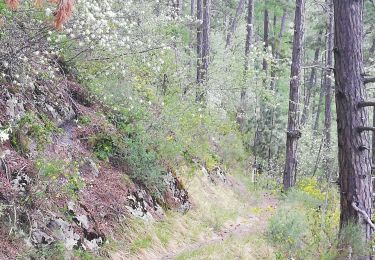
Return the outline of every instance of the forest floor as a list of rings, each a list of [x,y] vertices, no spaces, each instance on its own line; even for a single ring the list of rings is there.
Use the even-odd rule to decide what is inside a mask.
[[[118,245],[118,251],[112,255],[112,259],[159,259],[164,260],[175,259],[273,259],[275,255],[274,250],[266,238],[266,233],[269,219],[274,213],[279,203],[277,196],[268,191],[251,191],[250,184],[242,181],[248,177],[239,178],[228,177],[229,182],[212,184],[204,175],[195,176],[191,179],[187,188],[192,198],[193,207],[188,213],[183,215],[175,213],[166,216],[166,220],[149,225],[139,225],[131,229],[137,234],[131,243]],[[124,232],[129,234],[129,229]]]

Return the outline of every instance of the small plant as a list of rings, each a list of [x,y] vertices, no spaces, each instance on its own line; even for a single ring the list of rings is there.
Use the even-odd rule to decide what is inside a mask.
[[[152,237],[149,235],[147,235],[144,237],[139,238],[134,241],[133,242],[131,246],[130,251],[133,253],[139,252],[142,249],[149,248],[152,244]]]
[[[26,113],[20,120],[12,133],[11,138],[11,143],[16,150],[24,154],[29,152],[32,140],[35,140],[38,150],[44,149],[45,145],[50,142],[50,135],[61,131],[58,127],[53,124],[46,115],[40,113],[39,118],[34,115],[36,114]]]
[[[134,138],[125,140],[127,153],[127,162],[131,165],[132,169],[132,173],[131,178],[136,181],[140,182],[146,185],[147,188],[152,191],[156,188],[159,191],[164,191],[165,185],[163,177],[166,173],[163,167],[159,166],[158,159],[156,152],[149,148],[147,148],[146,144],[138,137]]]
[[[89,117],[85,116],[80,116],[78,119],[78,123],[81,125],[89,125],[91,123],[91,119]]]
[[[64,162],[59,160],[39,160],[36,162],[36,166],[42,179],[46,183],[51,183],[56,189],[60,191],[62,189],[68,196],[72,198],[76,198],[79,191],[81,189],[86,185],[78,173],[78,166],[74,163],[68,165]],[[44,196],[46,192],[38,189],[36,196]]]
[[[286,252],[289,252],[289,256],[295,257],[297,253],[304,249],[305,245],[304,239],[309,235],[309,231],[306,227],[307,220],[304,214],[295,210],[281,209],[270,219],[268,234],[273,242],[275,242],[283,247],[282,249]]]
[[[117,149],[116,140],[114,137],[106,133],[101,133],[92,138],[90,142],[91,142],[96,156],[101,160],[106,161],[108,161],[110,157],[114,155]]]

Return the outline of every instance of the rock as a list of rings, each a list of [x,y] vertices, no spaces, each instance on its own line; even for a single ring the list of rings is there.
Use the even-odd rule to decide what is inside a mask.
[[[10,120],[11,121],[15,121],[21,118],[25,113],[25,109],[22,100],[19,100],[14,96],[8,93],[7,98],[8,96],[8,99],[5,104],[6,108],[5,114]]]
[[[173,197],[167,196],[167,203],[178,209],[178,211],[185,213],[185,212],[189,210],[191,205],[189,200],[188,193],[185,188],[184,188],[182,183],[172,172],[168,172],[168,173],[165,178],[165,181],[167,185],[169,192],[172,196]]]
[[[86,251],[87,249],[93,251],[100,249],[98,248],[103,244],[103,240],[100,236],[99,238],[94,238],[96,239],[89,240],[85,238],[83,241],[83,247]]]
[[[54,230],[56,235],[56,238],[64,243],[66,249],[69,250],[73,250],[73,248],[78,247],[80,240],[80,236],[76,233],[74,231],[73,227],[67,222],[60,218],[56,218],[58,219],[53,220],[49,223],[48,227]]]
[[[87,216],[85,215],[79,215],[81,216],[77,216],[76,218],[78,222],[78,226],[79,225],[83,228],[87,230],[89,229],[89,221]]]
[[[22,195],[24,195],[26,194],[28,190],[28,186],[30,185],[31,181],[30,177],[25,173],[21,171],[17,175],[11,182],[13,189],[14,189]]]
[[[129,202],[129,206],[126,206],[126,207],[130,213],[136,217],[141,218],[147,221],[153,221],[154,219],[150,212],[149,213],[147,209],[149,206],[145,200],[144,201],[143,192],[145,191],[137,191],[127,197]]]
[[[218,179],[224,183],[228,182],[227,181],[227,177],[225,171],[219,166],[215,167],[210,173],[210,175],[214,175],[214,177]]]
[[[80,172],[85,173],[91,173],[94,177],[98,178],[100,176],[100,172],[96,163],[90,158],[85,158],[84,161],[83,165],[80,168]]]
[[[36,246],[48,245],[52,244],[55,240],[54,238],[48,235],[44,232],[39,229],[36,229],[32,230],[30,239],[32,244]]]

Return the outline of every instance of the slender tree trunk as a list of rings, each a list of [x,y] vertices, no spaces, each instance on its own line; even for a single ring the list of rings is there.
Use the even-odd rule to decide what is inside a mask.
[[[362,46],[363,32],[363,0],[334,0],[335,48],[334,46],[335,66],[335,87],[337,119],[339,171],[340,192],[341,196],[340,202],[341,206],[340,225],[341,231],[348,223],[355,222],[361,227],[363,240],[367,242],[372,242],[371,215],[371,198],[372,194],[371,179],[371,158],[369,149],[367,149],[370,145],[370,137],[368,131],[361,131],[361,127],[365,126],[369,123],[369,119],[367,109],[358,107],[359,103],[364,100],[365,96],[364,89],[364,84],[362,75],[364,71],[363,62]],[[357,256],[357,259],[371,259],[371,257]]]
[[[202,67],[202,50],[203,36],[202,38],[203,32],[202,34],[203,28],[203,5],[202,0],[197,0],[197,8],[196,17],[198,21],[197,30],[197,64],[196,83],[199,85],[203,83],[202,80],[202,71],[201,73]],[[197,93],[198,97],[199,93]]]
[[[194,27],[191,23],[190,27],[189,48],[192,55],[194,52],[194,45],[193,41],[194,35]],[[190,11],[190,16],[193,17],[194,17],[195,13],[195,0],[191,0]],[[193,58],[190,59],[189,60],[189,66],[191,71],[193,71]],[[188,90],[188,87],[185,87],[184,90],[184,94],[186,94]],[[191,56],[193,57],[193,55]]]
[[[247,13],[247,25],[246,27],[247,31],[245,45],[245,61],[244,70],[245,78],[247,72],[249,68],[249,56],[251,48],[251,46],[253,42],[254,26],[253,21],[254,23],[254,5],[253,0],[248,0]],[[245,108],[246,90],[246,86],[245,86],[241,89],[240,100],[240,104],[239,108],[237,112],[237,121],[240,126],[240,129],[243,130],[244,128],[244,118]]]
[[[200,51],[200,64],[198,73],[200,77],[197,77],[198,86],[198,90],[196,96],[196,100],[200,102],[204,100],[205,94],[204,85],[207,81],[208,77],[208,71],[210,50],[209,45],[210,47],[209,37],[210,39],[210,10],[211,0],[197,0],[197,17],[202,17],[201,31],[199,31],[197,35],[198,40],[200,37],[201,46],[198,51]]]
[[[325,128],[324,133],[325,137],[324,146],[326,151],[325,166],[325,173],[327,178],[331,175],[331,171],[332,163],[330,159],[331,147],[331,136],[332,114],[331,110],[332,100],[332,69],[334,65],[333,55],[334,37],[334,21],[333,4],[333,0],[327,0],[329,7],[328,33],[327,40],[327,58],[326,63],[328,68],[325,73],[325,124]]]
[[[297,154],[298,140],[301,135],[298,124],[299,120],[298,116],[299,112],[299,91],[301,82],[301,67],[303,43],[304,27],[304,0],[296,0],[295,16],[293,49],[291,71],[289,102],[288,123],[286,147],[286,160],[283,179],[284,190],[287,190],[295,184],[297,169]]]
[[[265,0],[265,4],[264,17],[264,33],[263,38],[264,44],[264,48],[265,54],[268,50],[269,42],[269,13],[267,5],[267,0]],[[266,59],[264,59],[263,62],[263,70],[267,72],[268,68],[268,63]]]
[[[282,42],[283,35],[285,31],[287,16],[287,11],[288,10],[284,9],[283,14],[281,21],[281,25],[280,30],[278,35],[278,39],[274,41],[274,54],[275,62],[278,63],[278,59],[280,58],[280,54]],[[271,71],[271,89],[275,90],[277,81],[276,78],[276,70],[274,66]]]
[[[237,27],[237,24],[240,17],[242,13],[244,8],[245,0],[239,0],[238,6],[236,10],[236,13],[230,24],[230,28],[227,35],[226,42],[226,48],[227,48],[231,45],[232,37]]]
[[[203,69],[203,73],[204,73],[202,78],[206,81],[208,77],[208,73],[210,50],[210,16],[211,0],[203,0],[203,32],[202,53]]]
[[[302,115],[301,120],[301,125],[305,125],[308,119],[312,91],[316,82],[317,74],[317,69],[315,66],[311,68],[311,71],[310,76],[308,82],[307,94],[305,95],[304,106]],[[314,64],[316,64],[319,62],[320,52],[320,43],[321,45],[323,31],[321,29],[317,40],[317,48],[315,49],[314,58]]]
[[[371,48],[369,50],[370,54],[374,54],[375,50],[375,39],[374,37]]]
[[[314,134],[316,134],[319,128],[320,118],[323,101],[324,96],[325,92],[324,76],[324,72],[322,70],[321,73],[321,84],[319,92],[319,100],[316,108],[315,115],[315,121],[313,126],[313,130]],[[323,62],[325,62],[325,59],[322,58]]]

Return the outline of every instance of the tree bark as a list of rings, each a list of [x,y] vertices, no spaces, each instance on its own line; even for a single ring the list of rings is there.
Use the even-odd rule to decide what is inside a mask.
[[[254,20],[254,4],[253,0],[248,0],[247,13],[247,25],[246,27],[247,31],[245,45],[245,60],[244,71],[245,77],[249,67],[249,56],[251,48],[252,42],[253,44],[254,26],[253,24]],[[240,104],[239,108],[237,112],[237,121],[240,126],[240,129],[243,130],[244,126],[245,101],[246,97],[246,87],[241,88],[240,100]]]
[[[286,148],[286,159],[283,178],[284,190],[287,190],[295,184],[297,169],[297,156],[298,140],[301,135],[298,124],[299,120],[298,116],[299,112],[299,91],[301,82],[301,67],[303,42],[304,28],[304,0],[296,0],[294,30],[293,51],[292,55],[291,76],[290,84],[289,103],[288,122]]]
[[[264,20],[264,33],[263,37],[264,45],[264,49],[265,53],[267,52],[269,44],[269,14],[267,4],[267,0],[265,0]],[[267,72],[268,68],[268,63],[266,59],[263,59],[263,70]]]
[[[227,35],[226,42],[226,48],[227,48],[231,45],[232,37],[237,27],[237,24],[240,17],[242,13],[244,8],[245,0],[239,0],[238,6],[236,10],[236,13],[230,24],[230,28]]]
[[[319,93],[319,99],[315,113],[315,121],[313,126],[313,130],[314,134],[316,134],[319,128],[320,118],[321,110],[325,93],[324,75],[324,73],[322,70],[321,75],[321,85]],[[322,61],[325,62],[325,59],[322,58]]]
[[[246,30],[247,30],[245,46],[245,59],[246,57],[245,66],[245,70],[248,70],[248,59],[252,43],[253,43],[254,27],[254,4],[253,0],[248,0],[247,15],[247,23]]]
[[[278,63],[278,60],[280,57],[281,44],[286,25],[287,14],[287,10],[285,9],[284,8],[283,15],[281,21],[281,25],[277,40],[274,41],[273,52],[276,63]],[[271,70],[271,89],[274,90],[276,89],[276,81],[277,83],[276,76],[276,70],[277,69],[273,68]]]
[[[327,4],[329,5],[329,12],[327,44],[327,53],[326,66],[327,68],[325,72],[325,113],[324,134],[325,138],[324,145],[326,153],[325,164],[324,169],[325,167],[325,174],[329,181],[331,174],[332,168],[332,163],[330,159],[331,145],[331,136],[332,114],[331,110],[332,98],[332,69],[334,65],[333,55],[334,37],[334,21],[333,4],[333,0],[327,0]]]
[[[197,74],[197,79],[198,87],[196,95],[196,101],[203,101],[205,94],[204,85],[207,81],[208,77],[208,72],[210,49],[210,44],[209,40],[210,36],[210,14],[211,0],[197,0],[197,17],[202,17],[202,22],[200,26],[201,32],[198,28],[197,38],[197,42],[200,42],[200,47],[197,48],[197,54],[201,56],[198,59],[199,64]]]
[[[367,221],[371,216],[371,198],[372,194],[371,181],[371,161],[369,149],[361,149],[370,146],[370,140],[368,131],[358,131],[359,127],[367,126],[369,120],[366,108],[358,108],[358,104],[365,98],[362,74],[364,72],[362,47],[363,31],[363,0],[334,0],[335,48],[334,46],[335,66],[335,86],[338,140],[339,178],[341,198],[340,203],[341,207],[340,222],[341,231],[347,224],[352,222],[356,223],[361,227],[363,239],[367,242],[372,241],[372,233],[371,224]],[[371,256],[358,256],[359,259],[371,259]]]
[[[202,50],[203,36],[202,38],[203,32],[202,34],[203,28],[203,5],[202,0],[197,0],[196,5],[197,8],[196,17],[198,21],[197,30],[197,65],[196,82],[198,85],[203,83],[202,80],[202,71],[201,73],[202,65]]]

